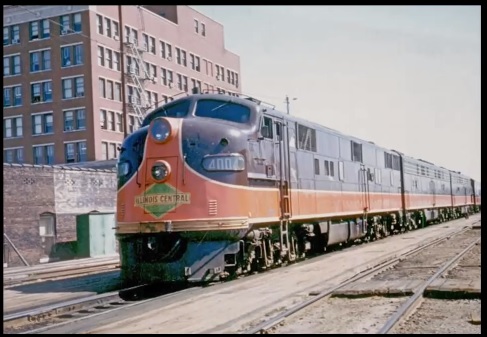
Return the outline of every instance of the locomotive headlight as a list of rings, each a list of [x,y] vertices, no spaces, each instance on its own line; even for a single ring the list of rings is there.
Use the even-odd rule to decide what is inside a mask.
[[[164,142],[168,139],[171,134],[171,126],[169,122],[165,119],[161,118],[157,118],[152,121],[150,129],[150,134],[153,139],[157,142],[161,142],[160,143]]]
[[[232,153],[230,154],[208,155],[204,157],[202,164],[203,168],[207,171],[243,171],[245,168],[245,161],[244,157],[240,154],[236,153]]]
[[[152,167],[151,172],[153,179],[160,182],[167,179],[170,173],[170,167],[168,163],[162,161],[158,161],[160,162],[156,162]]]

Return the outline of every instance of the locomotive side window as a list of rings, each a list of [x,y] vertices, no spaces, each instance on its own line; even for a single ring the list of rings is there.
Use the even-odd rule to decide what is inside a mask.
[[[362,144],[351,141],[352,153],[352,161],[361,162],[362,162]]]
[[[239,123],[248,123],[250,119],[250,108],[239,104],[228,101],[224,101],[211,99],[202,99],[197,102],[195,116],[202,117],[219,119]]]
[[[330,177],[334,177],[334,162],[332,161],[325,160],[324,163],[325,171],[325,175]]]
[[[298,149],[301,149],[310,151],[315,152],[317,151],[316,138],[316,130],[305,126],[303,125],[297,124],[298,138]]]
[[[264,138],[273,139],[273,136],[272,119],[269,117],[264,116],[263,121],[261,128],[261,133]]]

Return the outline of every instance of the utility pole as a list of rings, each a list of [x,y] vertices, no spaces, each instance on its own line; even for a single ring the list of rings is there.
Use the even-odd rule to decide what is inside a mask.
[[[287,109],[287,114],[291,113],[290,112],[290,100],[288,95],[286,95],[285,101]],[[293,100],[293,101],[298,99],[295,97],[291,99]]]

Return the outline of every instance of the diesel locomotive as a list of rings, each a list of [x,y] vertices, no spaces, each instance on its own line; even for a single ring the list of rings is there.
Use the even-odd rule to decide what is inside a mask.
[[[148,113],[138,130],[127,136],[121,147],[118,166],[117,220],[116,231],[121,259],[122,277],[128,284],[144,284],[162,281],[171,282],[204,282],[223,279],[248,272],[266,269],[296,261],[310,254],[322,252],[329,246],[360,240],[365,241],[464,216],[480,210],[480,184],[467,176],[342,133],[279,111],[264,102],[248,97],[238,97],[219,94],[192,94],[173,101]]]

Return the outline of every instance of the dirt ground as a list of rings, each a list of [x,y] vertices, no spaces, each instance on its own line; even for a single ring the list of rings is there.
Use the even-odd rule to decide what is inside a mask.
[[[431,247],[403,260],[392,268],[374,277],[373,280],[397,280],[401,279],[416,280],[421,280],[425,281],[430,277],[436,273],[437,269],[464,249],[472,242],[476,239],[480,237],[480,231],[476,230],[470,230],[466,232]],[[468,258],[465,262],[460,262],[460,264],[475,264],[480,265],[480,246],[477,246],[472,249],[477,249],[466,254],[462,260]],[[467,273],[472,276],[471,271]]]
[[[294,319],[290,317],[291,321],[286,320],[276,327],[268,331],[271,334],[375,334],[384,325],[388,318],[405,300],[405,298],[395,298],[371,297],[369,298],[360,298],[351,300],[342,298],[331,298],[322,303],[318,306],[313,306],[306,309],[302,312]]]
[[[477,325],[470,323],[472,313],[480,315],[481,305],[481,300],[452,300],[430,299],[426,299],[411,317],[405,322],[389,333],[402,334],[481,334],[481,324]]]

